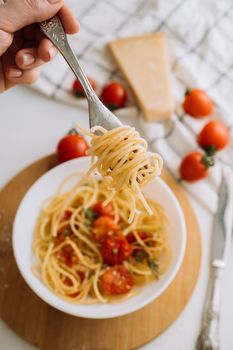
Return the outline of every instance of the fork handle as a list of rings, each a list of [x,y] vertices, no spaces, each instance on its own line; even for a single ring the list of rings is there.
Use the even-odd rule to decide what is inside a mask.
[[[220,304],[221,280],[221,276],[222,268],[216,266],[212,266],[211,273],[207,300],[206,301],[206,306],[204,311],[202,328],[197,343],[196,350],[220,350],[219,333]]]
[[[96,95],[89,82],[87,77],[82,68],[75,54],[70,46],[68,42],[67,37],[62,24],[58,16],[54,16],[49,20],[44,21],[38,24],[43,32],[54,45],[62,55],[70,67],[76,77],[80,82],[83,88],[86,95],[87,99],[95,99]]]

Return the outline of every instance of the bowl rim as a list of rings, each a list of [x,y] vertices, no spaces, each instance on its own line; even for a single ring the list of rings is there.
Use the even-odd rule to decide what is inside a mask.
[[[70,315],[82,318],[97,319],[107,319],[114,318],[130,314],[142,308],[156,299],[165,291],[175,278],[180,269],[185,254],[187,237],[186,232],[186,225],[184,215],[178,200],[173,192],[163,179],[158,177],[151,182],[157,181],[159,184],[168,194],[176,208],[181,228],[181,244],[180,253],[173,265],[173,269],[171,273],[167,278],[164,283],[155,293],[141,301],[130,306],[116,313],[110,315],[106,314],[99,315],[86,312],[78,311],[72,309],[68,310],[62,305],[57,303],[55,299],[60,297],[55,294],[46,286],[45,286],[48,292],[48,296],[44,294],[43,290],[37,289],[34,284],[32,279],[22,266],[20,259],[20,254],[18,253],[17,240],[17,227],[21,212],[28,195],[37,185],[42,179],[58,169],[66,166],[78,163],[80,160],[90,162],[90,157],[83,158],[77,158],[58,165],[47,171],[33,183],[24,195],[17,209],[13,224],[12,235],[13,254],[18,268],[24,280],[34,293],[42,300],[51,306],[58,310]],[[61,299],[59,299],[68,304],[78,306],[79,304],[72,304]],[[86,304],[80,304],[82,306]]]

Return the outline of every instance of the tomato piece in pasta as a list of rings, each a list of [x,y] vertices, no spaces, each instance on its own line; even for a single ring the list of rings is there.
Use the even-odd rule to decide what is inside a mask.
[[[121,234],[118,233],[117,235],[107,236],[102,245],[102,254],[104,262],[109,265],[121,264],[122,263],[129,258],[132,253],[132,248],[125,237]]]
[[[134,234],[133,233],[129,233],[126,237],[128,242],[131,243],[136,242],[136,238]],[[145,232],[138,232],[139,237],[144,241],[145,240],[149,238],[149,234]]]
[[[73,249],[69,244],[65,244],[58,253],[58,259],[63,263],[69,267],[71,267],[78,262],[78,258],[75,254]]]
[[[104,203],[104,201],[101,201],[97,203],[93,206],[93,211],[100,216],[107,216],[114,217],[115,213],[114,214],[114,209],[112,203],[108,203],[106,206]]]
[[[133,285],[133,277],[130,271],[123,266],[114,266],[114,267],[107,269],[102,276],[101,283],[102,288],[104,293],[110,295],[118,295],[127,293],[132,289]]]
[[[100,228],[106,231],[110,230],[114,230],[115,231],[120,229],[119,225],[114,222],[113,218],[112,218],[108,216],[102,216],[94,220],[93,225],[94,228]]]

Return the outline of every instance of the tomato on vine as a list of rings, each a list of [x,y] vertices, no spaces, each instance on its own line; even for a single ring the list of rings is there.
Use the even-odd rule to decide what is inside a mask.
[[[212,101],[206,93],[205,91],[198,89],[194,89],[190,90],[187,90],[185,94],[185,98],[183,104],[184,111],[188,114],[194,118],[198,119],[201,118],[208,116],[212,113],[213,109],[213,103]]]

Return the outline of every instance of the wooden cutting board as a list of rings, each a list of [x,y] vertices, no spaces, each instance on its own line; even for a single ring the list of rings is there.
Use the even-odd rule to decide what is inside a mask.
[[[141,310],[129,315],[109,320],[98,320],[84,319],[67,315],[51,307],[38,298],[25,283],[18,270],[13,256],[11,238],[13,220],[18,206],[25,193],[36,179],[56,164],[55,156],[51,155],[38,161],[26,168],[13,178],[0,192],[0,316],[10,328],[27,341],[45,350],[128,350],[137,348],[156,337],[173,323],[182,311],[191,296],[199,274],[201,255],[201,245],[199,228],[193,211],[182,189],[166,171],[163,172],[163,178],[173,191],[181,204],[187,224],[187,248],[183,263],[174,281],[159,298]]]

